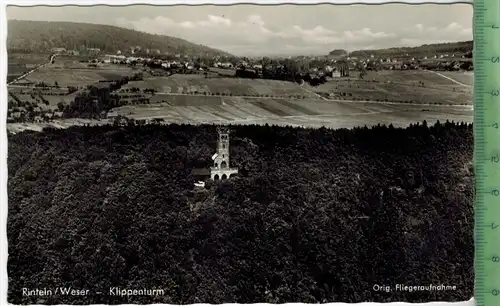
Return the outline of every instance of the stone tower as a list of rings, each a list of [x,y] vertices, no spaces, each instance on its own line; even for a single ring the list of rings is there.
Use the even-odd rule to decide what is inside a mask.
[[[214,164],[210,169],[210,173],[211,179],[216,180],[220,180],[228,179],[232,175],[238,173],[238,169],[230,167],[230,152],[229,148],[230,144],[229,136],[230,132],[229,128],[225,127],[217,127],[218,137],[216,150],[216,153],[213,158]]]

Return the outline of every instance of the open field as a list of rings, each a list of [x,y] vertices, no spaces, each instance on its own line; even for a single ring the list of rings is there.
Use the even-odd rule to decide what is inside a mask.
[[[63,87],[71,86],[80,87],[96,83],[100,80],[113,80],[133,73],[132,69],[125,67],[113,67],[87,68],[75,69],[55,68],[46,66],[28,76],[25,80],[32,82],[43,82],[47,84],[53,84],[56,82]]]
[[[439,73],[457,81],[464,84],[468,85],[473,86],[474,80],[474,73],[470,72],[460,72],[442,71],[444,72],[439,72]]]
[[[181,123],[200,124],[204,123],[242,125],[249,125],[253,124],[262,125],[297,126],[318,128],[322,127],[335,128],[351,128],[359,126],[374,126],[379,124],[392,125],[396,127],[405,127],[411,124],[425,120],[431,125],[438,120],[442,122],[451,121],[473,123],[473,109],[457,106],[410,106],[399,106],[366,103],[357,105],[345,105],[349,102],[337,102],[330,108],[339,110],[339,112],[319,115],[276,116],[266,110],[262,109],[260,114],[253,114],[245,119],[240,119],[249,111],[258,107],[250,104],[232,108],[230,112],[222,114],[206,107],[158,106],[147,105],[138,107],[124,107],[115,110],[120,114],[135,119],[143,119],[162,118],[165,123]],[[41,131],[43,127],[51,126],[61,128],[66,128],[76,125],[99,125],[113,123],[112,119],[99,120],[79,119],[65,119],[47,123],[7,123],[7,129],[11,132],[19,132],[25,130]],[[352,112],[352,108],[356,108],[356,112]],[[235,120],[230,120],[232,115]],[[223,109],[228,108],[224,105]]]
[[[7,80],[9,81],[13,80],[18,77],[42,64],[46,63],[49,60],[50,54],[24,54],[12,53],[14,54],[9,53],[7,63],[8,63],[7,68],[8,68],[7,75]]]
[[[452,80],[455,76],[465,78],[463,73],[457,72],[449,72],[446,74],[440,75],[436,73],[427,71],[378,71],[380,72],[369,71],[363,80],[356,80],[334,79],[327,83],[309,89],[314,92],[339,98],[358,100],[406,102],[425,104],[429,103],[446,104],[472,104],[472,88],[458,84]]]
[[[354,81],[346,82],[341,80],[327,83],[311,89],[315,92],[320,93],[328,93],[337,98],[343,97],[347,99],[360,100],[387,101],[420,103],[457,104],[472,104],[472,93],[468,90],[457,88],[453,91],[448,88],[439,89],[435,87],[428,87],[410,86],[399,83],[376,83],[360,81]],[[347,96],[342,96],[344,92]],[[458,87],[451,85],[447,85],[453,87]]]
[[[343,128],[351,128],[357,126],[384,124],[392,124],[396,126],[405,126],[413,122],[425,120],[432,122],[438,120],[444,121],[449,120],[472,122],[473,111],[471,107],[457,106],[426,106],[406,104],[392,104],[361,102],[351,102],[318,100],[254,99],[237,97],[206,97],[208,100],[193,102],[192,98],[183,101],[182,98],[169,100],[169,102],[153,105],[126,106],[115,109],[117,113],[134,119],[163,118],[165,122],[208,123],[256,124],[270,124],[300,126]]]
[[[139,81],[131,82],[122,88],[128,88],[135,87],[143,89],[148,88],[153,88],[160,93],[206,93],[211,94],[222,93],[227,95],[242,96],[268,95],[277,96],[294,96],[299,95],[313,98],[315,96],[309,92],[302,90],[297,84],[283,81],[256,79],[228,78],[206,78],[202,75],[191,74],[187,75],[174,74],[168,77],[163,77],[147,78],[143,81]]]
[[[217,74],[217,75],[228,76],[228,77],[236,75],[235,74],[235,70],[233,69],[218,68],[210,67],[209,71],[210,71]]]
[[[449,80],[429,71],[421,70],[400,70],[396,71],[392,70],[383,70],[379,71],[368,71],[364,78],[364,79],[369,80],[374,80],[380,82],[399,82],[404,83],[410,85],[419,85],[419,82],[424,82],[425,85],[437,85],[441,86],[456,85],[456,84]],[[450,74],[454,74],[459,75],[461,72],[449,72]]]
[[[27,72],[34,68],[32,68],[27,65],[20,65],[12,64],[8,64],[8,76],[12,78],[18,77]]]
[[[17,66],[27,66],[31,67],[39,65],[48,62],[51,54],[26,54],[10,53],[9,52],[7,62],[8,60],[9,69],[12,65],[12,67]],[[10,74],[10,69],[9,72]]]

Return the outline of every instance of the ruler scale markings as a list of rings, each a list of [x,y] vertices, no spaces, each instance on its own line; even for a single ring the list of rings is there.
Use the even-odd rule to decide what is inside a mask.
[[[475,260],[475,298],[477,306],[495,306],[500,305],[500,167],[500,128],[500,95],[496,95],[500,88],[500,23],[500,1],[482,0],[474,0],[474,52],[473,56],[474,68],[474,165],[476,170],[475,203]]]

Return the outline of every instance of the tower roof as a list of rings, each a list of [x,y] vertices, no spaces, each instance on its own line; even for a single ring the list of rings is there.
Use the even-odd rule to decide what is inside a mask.
[[[217,128],[217,132],[220,133],[230,133],[230,131],[229,127],[223,126],[218,126]]]

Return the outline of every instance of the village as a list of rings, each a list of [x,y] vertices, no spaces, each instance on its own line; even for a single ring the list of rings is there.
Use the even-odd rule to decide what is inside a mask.
[[[466,52],[431,54],[418,57],[408,53],[397,55],[393,57],[381,57],[374,54],[370,54],[363,57],[351,56],[347,53],[340,55],[282,57],[278,58],[256,57],[252,58],[246,57],[240,58],[215,56],[217,57],[195,56],[184,54],[164,54],[161,50],[145,48],[138,46],[134,46],[125,52],[117,50],[115,54],[103,54],[99,48],[85,48],[85,52],[74,50],[67,50],[63,48],[52,48],[52,52],[60,56],[76,56],[85,55],[93,58],[88,61],[94,63],[108,63],[126,65],[150,65],[167,69],[172,68],[184,68],[188,70],[196,70],[203,71],[212,68],[217,68],[233,70],[242,69],[252,69],[260,73],[264,69],[272,69],[283,65],[279,62],[286,60],[298,64],[303,72],[334,77],[342,76],[340,72],[336,67],[337,62],[346,62],[350,70],[376,69],[383,70],[407,70],[423,68],[429,69],[457,71],[461,70],[473,71],[472,52]]]
[[[178,100],[187,94],[192,99],[224,97],[261,98],[265,99],[274,98],[301,100],[318,99],[377,101],[372,95],[379,95],[381,102],[408,102],[412,99],[401,100],[401,95],[393,96],[387,92],[383,98],[377,92],[369,93],[365,91],[351,92],[338,92],[341,87],[364,86],[363,82],[382,82],[385,88],[399,83],[409,85],[405,74],[418,79],[418,86],[437,88],[440,83],[428,79],[433,73],[457,73],[439,78],[442,83],[448,77],[459,77],[462,73],[472,70],[471,52],[434,54],[417,57],[407,53],[384,58],[366,52],[363,58],[346,53],[315,56],[240,58],[225,56],[204,57],[185,54],[164,54],[158,49],[144,49],[136,45],[125,52],[119,51],[114,54],[103,54],[99,48],[86,48],[82,51],[53,48],[41,64],[14,78],[9,82],[8,123],[22,124],[31,123],[49,123],[56,126],[64,126],[70,120],[75,125],[89,119],[95,124],[105,124],[109,122],[125,122],[135,121],[140,124],[168,121],[171,116],[153,115],[134,115],[134,111],[122,112],[119,108],[134,105],[170,104],[175,107]],[[462,87],[454,88],[452,94],[464,91],[469,85],[464,82]],[[186,118],[197,123],[199,115]],[[271,91],[263,91],[262,80]],[[243,120],[249,117],[239,116]],[[67,122],[59,124],[61,120]]]

